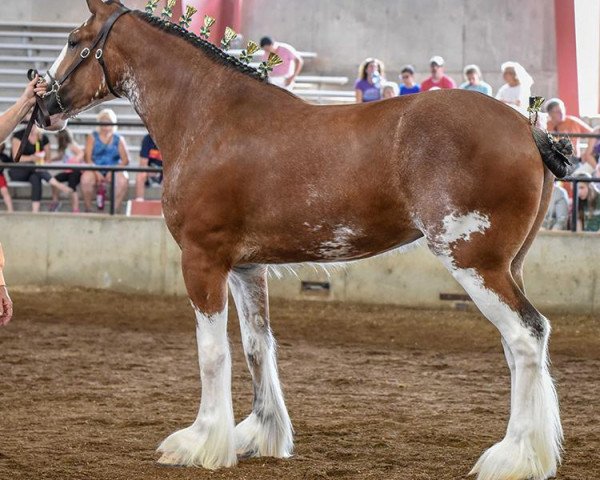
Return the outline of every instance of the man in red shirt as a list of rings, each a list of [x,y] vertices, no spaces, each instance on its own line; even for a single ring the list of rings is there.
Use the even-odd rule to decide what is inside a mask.
[[[580,119],[571,115],[567,115],[564,103],[561,99],[553,98],[546,102],[546,109],[548,116],[547,130],[551,132],[568,133],[592,133],[592,128]],[[579,142],[580,137],[573,137],[571,140],[573,144],[575,157],[582,157],[582,161],[589,163],[592,167],[596,168],[596,162],[594,158],[585,158],[581,154]]]
[[[427,91],[433,89],[449,89],[456,88],[456,84],[452,78],[444,74],[444,59],[440,56],[433,56],[430,61],[431,76],[421,83],[421,91]]]

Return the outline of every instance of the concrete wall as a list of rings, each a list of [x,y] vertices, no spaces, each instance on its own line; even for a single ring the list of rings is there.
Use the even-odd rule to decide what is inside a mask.
[[[301,1],[279,0],[244,0],[242,32],[247,39],[258,39],[265,34],[269,34],[302,50],[317,51],[320,57],[307,63],[307,70],[313,73],[346,75],[354,79],[359,63],[366,57],[375,56],[383,60],[387,66],[389,79],[396,79],[402,65],[412,62],[420,73],[420,79],[428,70],[428,60],[433,54],[441,55],[446,59],[448,72],[459,82],[463,68],[468,63],[480,64],[486,78],[496,90],[501,84],[500,63],[509,60],[519,61],[529,70],[536,82],[534,93],[548,97],[556,95],[557,88],[553,2],[546,0],[379,0],[305,0]],[[84,0],[2,0],[3,19],[72,22],[80,23],[89,15]],[[133,8],[142,8],[146,0],[124,0],[125,4]]]
[[[448,72],[458,81],[462,76],[462,69],[466,64],[477,63],[495,90],[501,85],[500,64],[510,59],[522,63],[537,82],[535,92],[547,96],[557,91],[553,2],[546,0],[419,0],[380,0],[367,2],[363,0],[306,0],[302,1],[276,0],[244,0],[243,33],[250,38],[258,38],[266,33],[302,49],[319,52],[319,57],[314,64],[319,71],[348,75],[354,79],[359,64],[364,58],[374,56],[383,60],[389,72],[388,79],[397,79],[400,67],[407,63],[413,64],[419,72],[428,74],[428,60],[434,53],[446,59]]]
[[[10,285],[66,285],[105,288],[128,292],[146,292],[166,294],[185,294],[181,275],[179,250],[160,219],[50,214],[0,214],[0,238],[7,256],[6,278]],[[349,264],[347,268],[334,271],[329,277],[311,267],[299,268],[297,277],[287,273],[282,279],[270,278],[271,296],[293,299],[317,298],[358,302],[396,304],[410,307],[445,308],[455,306],[455,302],[440,300],[440,294],[465,294],[460,287],[426,248],[421,247],[404,254],[394,254]],[[600,247],[600,236],[591,234],[540,233],[528,257],[525,276],[528,293],[534,304],[544,311],[564,311],[600,314],[600,263],[591,260]],[[301,292],[301,281],[330,282],[330,290],[323,292]]]

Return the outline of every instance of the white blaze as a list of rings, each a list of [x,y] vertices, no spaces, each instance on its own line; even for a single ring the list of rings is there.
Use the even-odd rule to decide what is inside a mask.
[[[50,77],[55,78],[56,78],[56,74],[58,70],[66,55],[68,49],[68,45],[65,45],[62,50],[59,56],[49,70],[47,75],[45,75],[45,81],[48,83],[52,82],[51,81]]]

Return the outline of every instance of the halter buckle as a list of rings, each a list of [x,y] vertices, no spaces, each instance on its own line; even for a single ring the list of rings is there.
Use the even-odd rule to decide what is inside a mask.
[[[101,59],[103,55],[103,51],[102,49],[98,49],[95,54],[95,58],[98,60],[100,60]]]
[[[86,48],[83,49],[80,54],[81,58],[85,59],[86,58],[91,54],[90,49],[86,47]]]

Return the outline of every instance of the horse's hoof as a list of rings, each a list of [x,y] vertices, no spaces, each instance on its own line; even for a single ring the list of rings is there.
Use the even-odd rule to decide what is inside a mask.
[[[178,456],[173,453],[163,453],[157,462],[161,465],[170,466],[179,466],[183,465],[180,458],[178,458]]]

